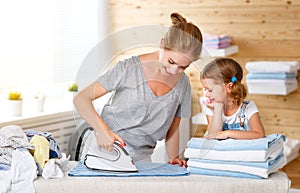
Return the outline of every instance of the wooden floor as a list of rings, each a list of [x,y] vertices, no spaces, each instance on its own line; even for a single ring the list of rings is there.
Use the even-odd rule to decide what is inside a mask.
[[[300,189],[300,156],[298,156],[298,158],[289,163],[283,168],[280,170],[286,173],[291,181],[291,188],[293,188]]]

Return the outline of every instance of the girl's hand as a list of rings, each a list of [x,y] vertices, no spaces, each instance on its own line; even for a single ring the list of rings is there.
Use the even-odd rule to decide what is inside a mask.
[[[169,160],[168,163],[173,165],[178,164],[181,168],[183,166],[187,167],[187,163],[186,160],[182,160],[179,158],[174,158],[176,159]]]
[[[216,136],[215,139],[225,139],[229,138],[229,131],[219,131]]]

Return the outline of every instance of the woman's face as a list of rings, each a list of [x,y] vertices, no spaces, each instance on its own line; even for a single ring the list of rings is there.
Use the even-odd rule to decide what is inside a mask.
[[[215,80],[207,78],[208,79],[201,79],[201,83],[203,87],[204,92],[204,96],[208,98],[209,98],[209,103],[218,102],[220,102],[225,103],[226,95],[226,88],[224,84],[216,84]]]
[[[161,65],[160,67],[162,74],[167,75],[174,75],[181,74],[191,63],[191,59],[190,61],[186,54],[185,56],[183,53],[177,52],[173,50],[163,49],[161,49],[159,57],[159,61]]]

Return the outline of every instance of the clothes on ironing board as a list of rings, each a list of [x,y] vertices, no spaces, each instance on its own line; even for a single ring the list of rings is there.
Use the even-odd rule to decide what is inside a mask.
[[[184,154],[185,158],[198,158],[211,160],[215,160],[236,161],[259,161],[263,162],[269,159],[275,159],[279,154],[283,152],[283,143],[282,141],[278,141],[273,145],[269,148],[265,150],[246,150],[248,149],[242,150],[214,150],[219,148],[214,148],[212,147],[211,149],[207,148],[200,149],[196,148],[186,148]],[[209,143],[210,145],[213,146],[213,143]]]
[[[61,149],[59,145],[54,138],[53,138],[51,133],[47,132],[43,132],[32,130],[26,130],[24,131],[29,141],[30,141],[33,136],[37,135],[45,137],[49,142],[50,149],[49,152],[49,158],[61,158],[62,154]]]
[[[201,168],[217,170],[226,171],[236,172],[240,172],[254,175],[259,176],[262,178],[266,178],[272,173],[276,172],[286,164],[286,159],[283,155],[283,153],[282,153],[274,159],[270,159],[264,162],[256,162],[234,161],[224,161],[208,160],[202,159],[192,158],[188,160],[188,166],[196,167]]]
[[[286,164],[286,159],[283,155],[283,144],[286,139],[284,135],[280,134],[271,134],[263,138],[247,140],[225,139],[227,140],[208,140],[204,138],[193,138],[188,142],[187,147],[184,153],[185,157],[189,158],[188,163],[189,170],[191,173],[202,174],[227,176],[239,176],[240,173],[243,173],[242,177],[261,178],[267,178],[272,173],[276,172]],[[234,175],[234,172],[239,173]]]
[[[248,140],[227,139],[225,140],[210,140],[203,138],[191,138],[187,143],[187,148],[205,149],[220,150],[224,151],[241,150],[267,150],[280,141],[285,141],[286,137],[282,134],[270,134],[263,138]]]
[[[135,164],[138,170],[137,172],[117,172],[98,170],[92,170],[87,168],[81,160],[77,165],[69,171],[68,175],[71,176],[77,177],[92,176],[99,176],[120,177],[131,177],[136,176],[134,177],[151,176],[185,176],[189,174],[188,170],[184,167],[180,167],[179,165],[173,165],[165,163],[140,162],[138,162]]]
[[[14,125],[7,125],[9,126],[5,126],[0,129],[0,164],[5,164],[9,165],[11,164],[12,156],[12,152],[17,148],[25,148],[32,149],[34,148],[28,141],[26,136],[23,131],[21,127]]]
[[[202,168],[190,166],[187,167],[188,171],[192,174],[204,175],[215,176],[223,176],[230,177],[243,178],[260,179],[262,178],[259,176],[254,175],[246,173],[239,172],[235,172],[223,170],[218,170]]]
[[[43,170],[45,164],[49,159],[49,144],[48,140],[44,137],[43,136],[35,135],[35,137],[34,135],[30,141],[30,142],[35,148],[33,152],[32,153],[37,164],[39,169],[42,170]]]

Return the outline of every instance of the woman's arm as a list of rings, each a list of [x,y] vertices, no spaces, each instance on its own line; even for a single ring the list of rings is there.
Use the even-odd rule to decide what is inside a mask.
[[[98,82],[94,82],[82,90],[75,96],[73,101],[76,108],[78,112],[87,122],[94,130],[96,134],[97,138],[97,143],[103,148],[109,151],[113,150],[113,144],[115,140],[119,141],[123,144],[125,144],[122,138],[121,138],[110,130],[107,125],[103,120],[98,114],[95,109],[92,102],[96,99],[106,94],[107,92],[105,88]]]
[[[181,160],[179,157],[179,126],[181,119],[180,117],[175,117],[167,134],[165,144],[166,144],[166,148],[169,158],[169,162],[167,163],[174,164],[178,164],[181,166],[185,165],[183,166],[187,167],[187,164],[185,160]]]
[[[254,114],[253,114],[250,119],[249,122],[251,130],[249,131],[244,131],[228,130],[219,132],[217,136],[215,137],[218,139],[234,138],[235,139],[255,139],[265,137],[265,133],[264,128],[259,116],[258,112]]]

